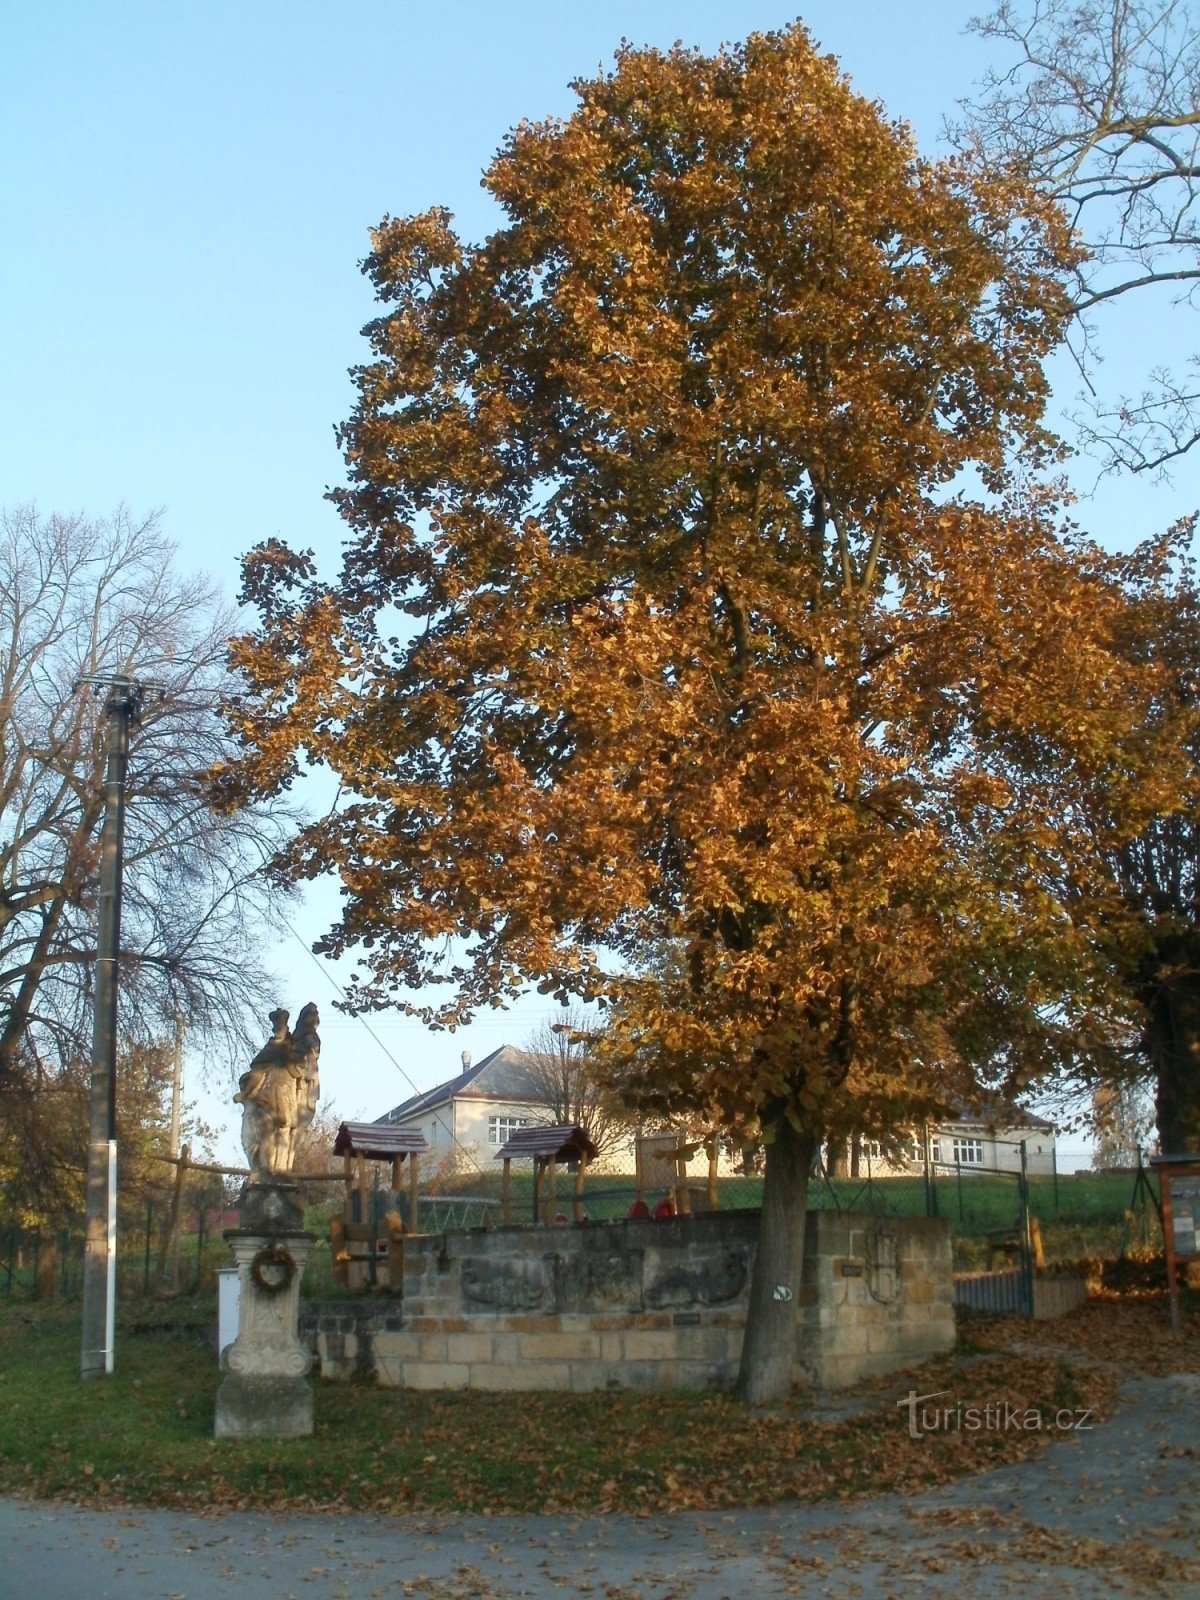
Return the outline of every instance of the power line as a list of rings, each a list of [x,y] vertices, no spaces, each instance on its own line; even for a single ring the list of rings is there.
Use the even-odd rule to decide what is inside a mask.
[[[348,999],[346,992],[328,969],[324,962],[298,933],[288,918],[281,913],[279,918],[343,1001]],[[430,1092],[419,1090],[410,1075],[394,1056],[365,1018],[351,1011],[354,1020],[361,1025],[384,1055],[404,1078],[415,1095]],[[435,1109],[433,1113],[436,1122],[449,1136],[451,1144],[459,1150],[479,1175],[486,1179],[489,1174],[477,1161],[472,1151],[457,1139],[452,1124],[448,1125],[443,1121],[440,1112]]]

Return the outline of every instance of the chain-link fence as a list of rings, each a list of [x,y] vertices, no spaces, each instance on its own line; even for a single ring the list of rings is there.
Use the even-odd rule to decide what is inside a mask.
[[[810,1208],[889,1216],[940,1215],[951,1223],[956,1272],[986,1271],[1016,1264],[1027,1247],[1034,1265],[1150,1254],[1162,1248],[1157,1179],[1136,1151],[1119,1164],[1098,1166],[1091,1154],[1032,1156],[1018,1142],[987,1141],[987,1161],[932,1161],[903,1172],[878,1165],[867,1151],[854,1176],[834,1176],[822,1165],[810,1180]],[[237,1177],[191,1167],[179,1178],[165,1167],[162,1188],[123,1197],[118,1220],[117,1276],[120,1297],[211,1293],[219,1270],[233,1263],[222,1231],[236,1225]],[[577,1195],[573,1172],[563,1168],[551,1204],[538,1212],[534,1181],[529,1171],[511,1173],[508,1221],[527,1226],[611,1221],[634,1216],[669,1217],[684,1211],[757,1208],[762,1200],[762,1177],[721,1177],[713,1184],[695,1181],[640,1188],[633,1176],[592,1173]],[[308,1192],[307,1226],[318,1240],[305,1271],[304,1292],[317,1297],[337,1290],[334,1235],[343,1221],[355,1224],[360,1254],[383,1258],[398,1217],[402,1233],[412,1230],[409,1193],[392,1193],[381,1174],[367,1194],[327,1184]],[[7,1300],[77,1296],[82,1290],[84,1227],[82,1215],[37,1227],[0,1226],[0,1294]],[[498,1174],[443,1175],[421,1185],[416,1230],[425,1233],[501,1225],[503,1213]]]

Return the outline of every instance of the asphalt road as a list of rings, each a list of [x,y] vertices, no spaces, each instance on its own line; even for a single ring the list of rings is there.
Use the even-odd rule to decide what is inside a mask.
[[[1200,1377],[1179,1376],[1131,1382],[1109,1422],[1055,1443],[1019,1465],[964,1479],[937,1491],[828,1507],[799,1506],[658,1518],[365,1518],[89,1511],[39,1502],[0,1499],[0,1600],[343,1600],[494,1600],[582,1594],[605,1600],[764,1600],[796,1594],[854,1600],[925,1596],[972,1600],[1051,1595],[1060,1600],[1161,1596],[1200,1600]]]

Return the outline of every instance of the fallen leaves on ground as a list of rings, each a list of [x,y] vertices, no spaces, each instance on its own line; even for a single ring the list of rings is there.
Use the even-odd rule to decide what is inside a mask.
[[[798,1393],[786,1409],[754,1414],[722,1394],[423,1394],[358,1385],[317,1385],[317,1431],[312,1441],[213,1441],[210,1421],[219,1372],[196,1341],[125,1337],[115,1377],[86,1388],[88,1405],[80,1405],[74,1317],[59,1311],[42,1317],[36,1341],[11,1320],[0,1322],[0,1362],[9,1374],[0,1403],[0,1487],[87,1504],[160,1504],[212,1510],[287,1509],[385,1513],[630,1512],[648,1517],[679,1509],[708,1510],[791,1501],[842,1501],[891,1491],[912,1492],[1026,1457],[1046,1446],[1081,1408],[1102,1419],[1126,1374],[1200,1369],[1200,1324],[1189,1317],[1183,1335],[1171,1336],[1163,1300],[1096,1301],[1061,1323],[972,1322],[954,1355],[831,1396]],[[926,1396],[951,1421],[913,1439],[904,1398],[911,1392]],[[972,1431],[961,1418],[990,1405],[994,1424]]]

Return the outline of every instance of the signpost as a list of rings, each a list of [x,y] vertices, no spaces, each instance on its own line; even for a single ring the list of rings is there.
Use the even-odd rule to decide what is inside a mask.
[[[1180,1329],[1178,1270],[1180,1265],[1200,1261],[1200,1153],[1159,1156],[1152,1161],[1160,1175],[1162,1216],[1172,1328],[1177,1333]]]

